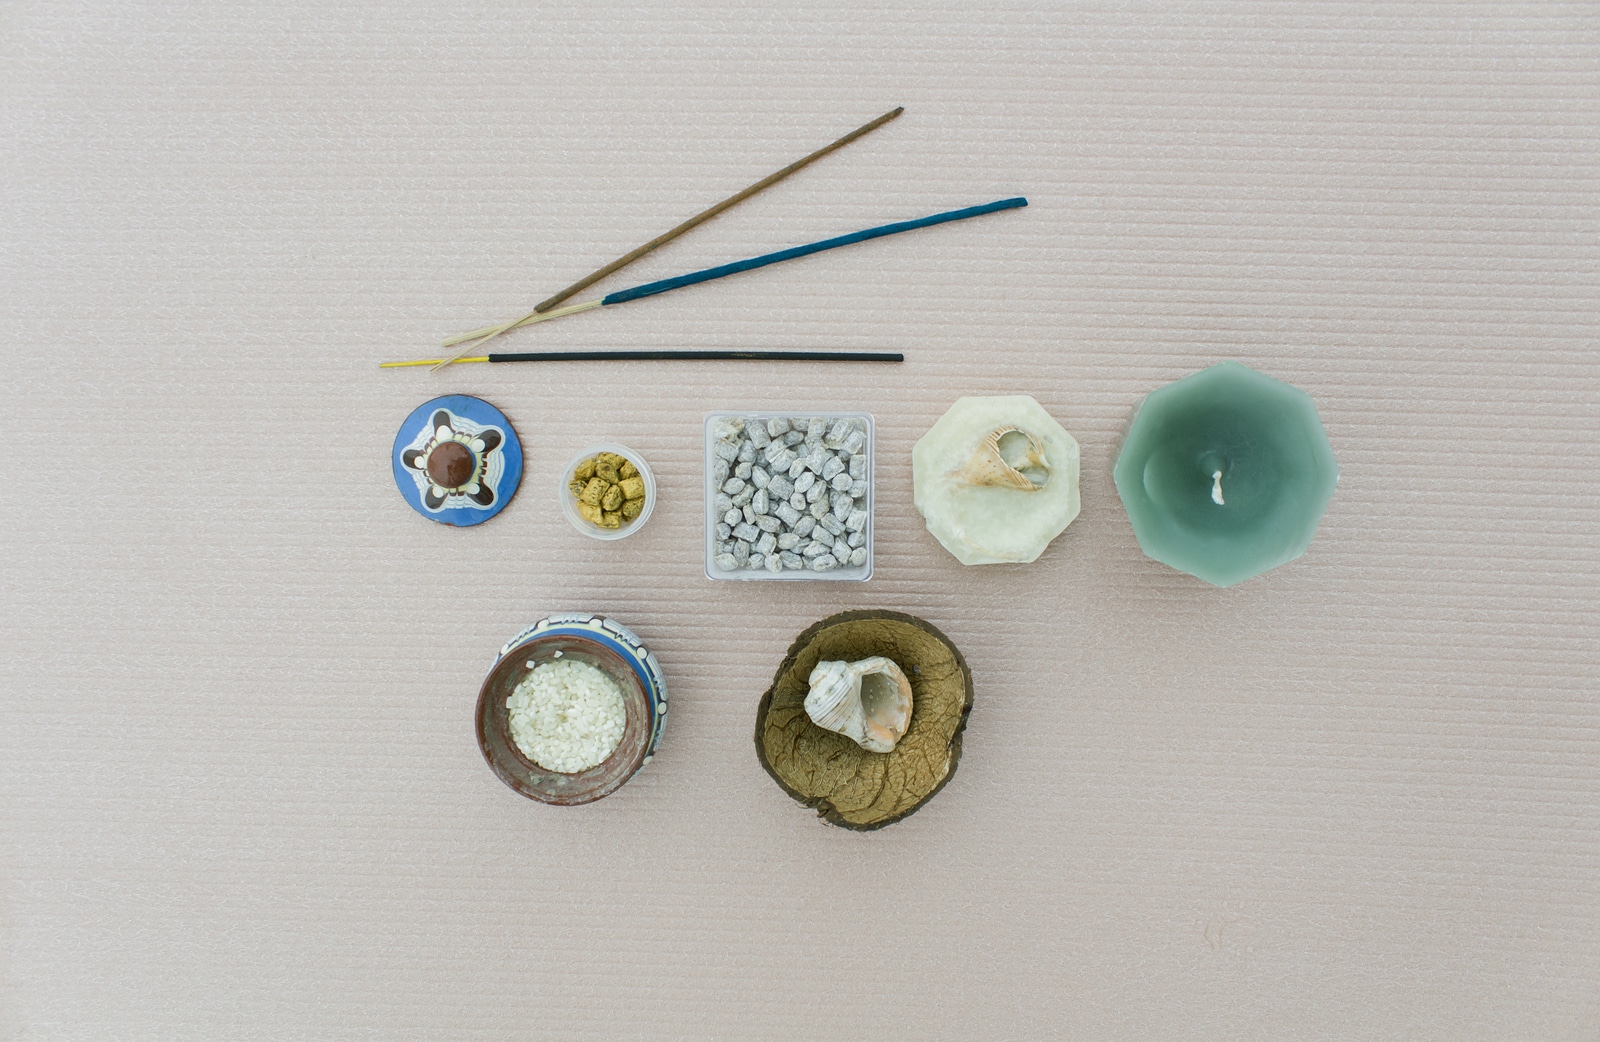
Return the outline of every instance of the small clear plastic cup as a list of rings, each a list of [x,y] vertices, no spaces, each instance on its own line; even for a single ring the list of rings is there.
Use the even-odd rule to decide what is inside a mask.
[[[573,527],[589,537],[601,540],[614,540],[627,537],[641,528],[653,513],[657,492],[653,474],[640,453],[623,445],[612,443],[603,443],[588,447],[574,457],[563,471],[558,492],[564,514]],[[570,488],[579,465],[603,452],[611,452],[623,457],[637,469],[645,487],[645,503],[639,516],[631,521],[625,521],[616,529],[603,528],[588,521],[578,512],[578,500]]]

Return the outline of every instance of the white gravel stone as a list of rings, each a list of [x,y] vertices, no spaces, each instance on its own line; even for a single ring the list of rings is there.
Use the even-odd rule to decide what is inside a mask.
[[[865,501],[867,468],[866,422],[854,418],[793,417],[717,422],[710,469],[714,482],[715,552],[714,561],[722,570],[763,569],[774,575],[792,569],[823,571],[865,563],[867,514]]]

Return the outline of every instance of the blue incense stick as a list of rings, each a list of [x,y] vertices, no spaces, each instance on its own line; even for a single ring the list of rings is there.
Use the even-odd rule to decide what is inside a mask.
[[[683,287],[853,244],[898,233],[1026,206],[1026,198],[1019,197],[942,213],[914,220],[899,222],[868,229],[723,265],[614,292],[602,298],[601,305],[616,304],[657,294]]]

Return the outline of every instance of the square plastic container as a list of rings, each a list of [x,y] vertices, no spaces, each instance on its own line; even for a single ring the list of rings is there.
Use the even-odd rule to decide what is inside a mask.
[[[713,580],[830,581],[865,581],[871,577],[873,566],[873,515],[875,434],[873,416],[866,412],[783,410],[714,412],[707,415],[704,424],[704,485],[705,521],[704,530],[705,574]],[[718,440],[717,431],[720,425],[731,420],[762,423],[779,417],[790,419],[822,418],[830,425],[840,419],[862,421],[866,441],[860,454],[865,456],[866,495],[857,503],[867,514],[863,532],[866,561],[858,566],[843,565],[820,573],[809,569],[788,569],[775,573],[764,568],[727,570],[719,566],[714,559],[718,556],[716,525],[723,520],[716,508],[715,499],[721,488],[714,478],[715,446]],[[755,464],[762,465],[764,455],[758,450]]]

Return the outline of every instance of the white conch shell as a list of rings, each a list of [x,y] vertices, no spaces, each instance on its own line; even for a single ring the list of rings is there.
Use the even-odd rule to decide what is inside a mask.
[[[1047,481],[1050,468],[1044,454],[1044,446],[1037,436],[1019,427],[1007,425],[996,428],[983,438],[965,465],[951,474],[958,483],[973,486],[988,486],[1009,488],[1031,492],[1041,490],[1045,483],[1036,483],[1024,474],[1023,470],[1043,470]],[[1007,460],[1000,447],[1001,440],[1011,434],[1017,434],[1026,439],[1027,448],[1015,463]]]
[[[809,692],[804,703],[807,714],[819,727],[845,735],[870,752],[890,752],[908,728],[912,711],[912,691],[909,681],[895,662],[881,655],[852,662],[820,661],[809,676]]]

